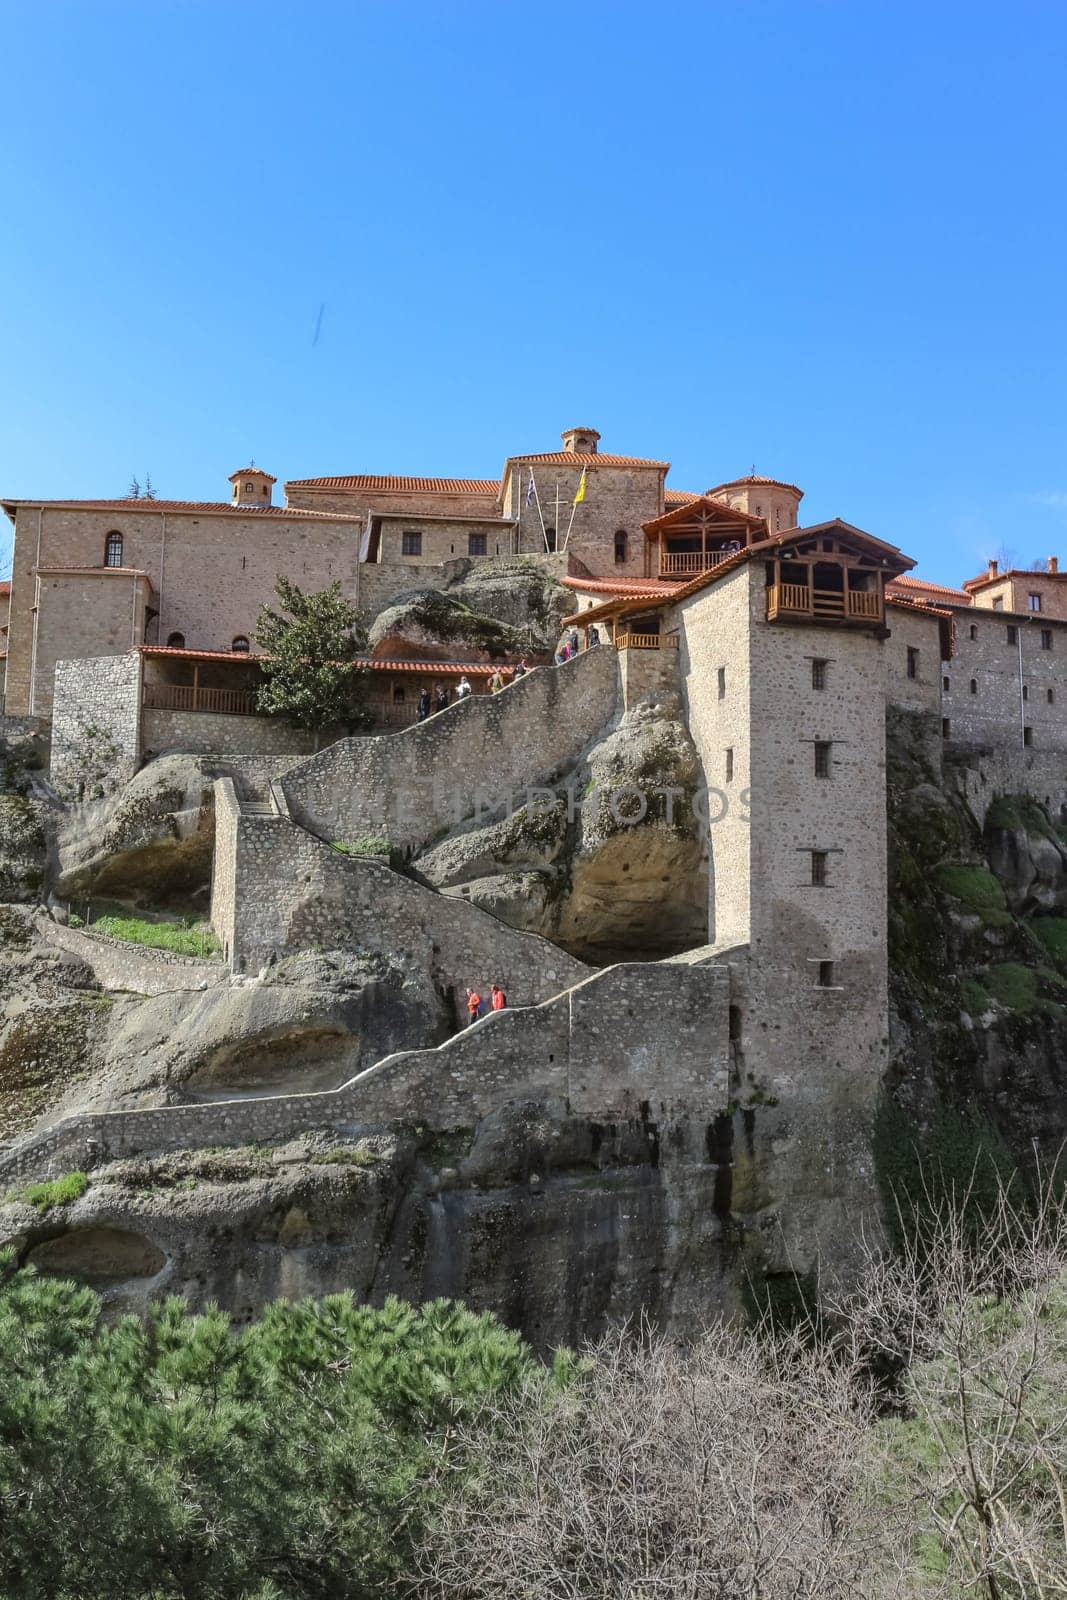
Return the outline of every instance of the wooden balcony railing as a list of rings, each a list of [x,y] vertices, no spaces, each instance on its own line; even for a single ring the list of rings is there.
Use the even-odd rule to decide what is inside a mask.
[[[880,621],[882,615],[881,594],[877,591],[851,591],[846,594],[840,591],[811,589],[806,585],[783,582],[769,587],[767,593],[767,616],[770,621],[783,614],[804,615],[819,619],[848,619]]]
[[[659,577],[691,577],[712,569],[735,553],[734,551],[674,552],[669,550],[661,552],[659,564]]]
[[[617,649],[624,649],[629,648],[644,649],[678,648],[678,634],[663,635],[647,633],[624,632],[617,635],[615,641]]]
[[[143,704],[146,709],[170,710],[248,716],[256,714],[255,696],[247,690],[239,689],[153,683],[145,683],[143,693]]]

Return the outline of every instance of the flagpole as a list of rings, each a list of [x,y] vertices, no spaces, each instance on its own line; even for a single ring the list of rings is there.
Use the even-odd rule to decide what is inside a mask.
[[[544,545],[547,552],[547,534],[545,528],[540,500],[535,478],[532,467],[531,468],[531,482],[533,486],[535,503],[537,507]]]
[[[557,551],[560,548],[559,543],[559,511],[560,507],[559,494],[559,482],[557,474],[555,487],[556,491],[555,499],[556,503],[554,530]],[[546,550],[547,548],[547,538],[546,540]]]
[[[577,503],[577,497],[572,502],[571,513],[566,535],[561,548],[565,551],[569,543],[569,539],[575,515]],[[579,481],[578,489],[576,489],[576,496],[585,478],[585,468]]]

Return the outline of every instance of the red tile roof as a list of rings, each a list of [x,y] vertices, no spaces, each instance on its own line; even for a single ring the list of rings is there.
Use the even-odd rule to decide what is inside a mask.
[[[973,604],[971,596],[961,589],[930,583],[904,573],[898,578],[891,580],[887,587],[887,594],[895,593],[895,585],[901,585],[914,592],[916,598],[921,593],[926,592],[950,597],[957,603],[969,606]]]
[[[717,485],[705,492],[712,494],[730,488],[746,486],[773,486],[787,488],[803,498],[803,491],[797,486],[778,479],[752,474]]]
[[[490,676],[500,667],[507,667],[507,662],[485,663],[472,663],[414,660],[373,659],[357,658],[359,665],[371,670],[385,671],[394,670],[443,674],[462,673]],[[258,662],[264,658],[260,655],[242,651],[218,651],[198,650],[166,646],[143,645],[135,647],[136,653],[153,658],[171,658],[195,661]]]
[[[1025,579],[1030,580],[1039,578],[1057,581],[1067,580],[1067,572],[1049,572],[1047,568],[1031,569],[1020,569],[1010,568],[991,576],[988,572],[964,581],[962,588],[966,591],[976,590],[1009,579]]]
[[[620,595],[632,598],[654,598],[676,592],[677,585],[654,579],[586,579],[575,577],[564,577],[560,579],[561,584],[584,593]]]
[[[10,515],[12,509],[23,507],[63,508],[77,510],[101,510],[130,514],[165,512],[227,514],[241,516],[295,518],[322,518],[334,520],[347,520],[342,513],[336,513],[278,506],[242,505],[231,502],[198,502],[123,498],[94,500],[31,500],[23,499],[2,501],[3,508]]]
[[[379,474],[352,474],[286,481],[285,489],[358,489],[385,492],[430,492],[442,494],[498,496],[500,489],[499,480],[460,479]]]
[[[952,610],[947,607],[935,606],[918,599],[890,593],[890,585],[886,585],[886,604],[916,611],[935,618],[939,625],[939,641],[942,660],[949,660],[954,656],[955,636],[955,622]]]
[[[666,488],[664,492],[664,499],[665,505],[674,507],[690,503],[701,498],[700,494],[670,488]]]
[[[11,588],[11,580],[2,580],[0,583],[0,595],[6,595],[10,594]]]
[[[561,451],[513,456],[508,458],[505,469],[512,465],[560,465],[590,467],[634,467],[655,469],[665,471],[669,469],[669,462],[623,455],[615,455],[596,452],[585,453]]]
[[[228,481],[232,482],[247,474],[254,474],[265,478],[271,483],[277,482],[277,478],[252,464],[241,468],[229,475]]]

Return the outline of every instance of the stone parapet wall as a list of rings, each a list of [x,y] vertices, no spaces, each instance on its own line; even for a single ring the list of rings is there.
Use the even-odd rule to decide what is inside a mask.
[[[473,697],[397,734],[344,740],[289,769],[280,782],[294,820],[327,839],[351,841],[367,835],[387,837],[393,845],[414,850],[473,813],[479,802],[487,812],[509,794],[546,781],[572,760],[620,711],[619,664],[615,650],[603,647],[585,652],[559,668],[538,668],[497,695]]]
[[[314,734],[294,728],[279,717],[242,716],[145,708],[142,717],[142,749],[154,756],[175,752],[218,755],[290,756],[293,761],[314,751]]]
[[[130,653],[79,660],[61,660],[56,663],[52,725],[51,780],[60,793],[70,792],[76,797],[89,776],[106,770],[106,787],[114,788],[129,780],[140,765],[141,665],[138,654]]]
[[[203,986],[216,986],[229,981],[229,971],[221,961],[214,962],[187,957],[166,950],[152,951],[132,946],[89,930],[78,930],[42,917],[39,924],[42,935],[48,943],[73,955],[90,967],[98,983],[106,990],[151,995],[199,989]]]
[[[564,1101],[573,1114],[597,1120],[667,1120],[687,1115],[706,1122],[726,1110],[729,1098],[730,1045],[729,1036],[730,970],[726,967],[634,964],[610,968],[534,1009],[493,1014],[436,1049],[391,1055],[337,1090],[121,1112],[92,1113],[72,1118],[8,1148],[0,1157],[0,1183],[50,1175],[148,1151],[246,1143],[323,1127],[352,1128],[400,1120],[442,1130],[474,1123],[510,1101],[542,1095]]]
[[[624,710],[629,710],[644,700],[680,692],[681,680],[678,649],[670,646],[654,650],[629,648],[619,651],[619,656]],[[600,649],[612,647],[601,645]]]
[[[228,779],[216,785],[216,844],[212,912],[215,929],[236,971],[255,971],[267,961],[313,947],[374,949],[433,974],[442,992],[451,996],[457,1021],[462,1013],[464,989],[471,985],[487,996],[489,983],[500,982],[516,1004],[537,1004],[589,974],[589,968],[542,938],[513,929],[463,899],[439,895],[378,862],[345,856],[282,817],[242,814]]]
[[[1001,795],[1027,795],[1046,808],[1054,822],[1067,822],[1067,760],[1060,752],[1007,746],[962,748],[946,743],[944,751],[945,776],[952,775],[979,825],[983,827],[989,807]]]

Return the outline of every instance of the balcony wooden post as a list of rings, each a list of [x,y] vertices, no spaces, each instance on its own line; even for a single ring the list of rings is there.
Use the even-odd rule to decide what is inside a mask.
[[[199,710],[199,689],[198,678],[199,670],[198,663],[194,663],[193,674],[193,711]]]

